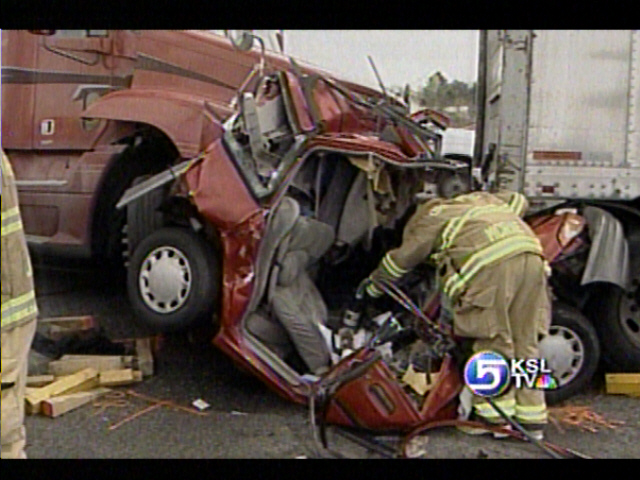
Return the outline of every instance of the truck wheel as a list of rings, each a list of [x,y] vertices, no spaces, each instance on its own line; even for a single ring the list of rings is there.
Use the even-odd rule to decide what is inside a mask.
[[[123,235],[124,229],[128,229],[127,222],[127,213],[124,209],[118,210],[114,207],[122,195],[140,175],[155,174],[170,164],[173,154],[172,145],[163,139],[155,139],[144,142],[137,146],[131,146],[124,150],[107,173],[104,183],[100,188],[97,198],[96,212],[92,224],[93,235],[92,250],[100,257],[114,270],[121,269],[124,274],[122,257],[131,251],[123,244],[129,235],[128,231]]]
[[[158,210],[164,200],[166,193],[165,188],[156,188],[145,195],[135,200],[127,205],[127,222],[125,236],[128,249],[128,256],[130,259],[138,244],[149,235],[163,226],[163,214]],[[133,181],[132,186],[137,185],[151,177],[151,175],[146,175],[138,177]]]
[[[552,323],[549,330],[549,334],[542,339],[539,345],[541,357],[546,359],[555,379],[558,383],[558,388],[546,391],[546,399],[549,404],[555,404],[565,400],[587,387],[591,380],[597,368],[600,354],[600,347],[596,331],[588,319],[578,310],[562,303],[554,302],[553,306]]]
[[[194,232],[185,228],[170,227],[157,230],[141,242],[135,250],[129,265],[127,283],[129,299],[140,323],[157,331],[173,331],[186,328],[200,320],[211,321],[219,296],[219,277],[220,271],[218,259],[212,243]]]
[[[598,331],[603,350],[603,359],[609,368],[618,371],[635,372],[640,371],[640,278],[635,278],[633,282],[633,291],[626,292],[616,286],[608,286],[601,291],[596,300],[594,311],[595,317],[594,322]]]

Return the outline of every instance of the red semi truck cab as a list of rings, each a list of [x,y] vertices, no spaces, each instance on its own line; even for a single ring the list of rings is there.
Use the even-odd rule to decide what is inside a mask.
[[[122,231],[126,222],[125,214],[115,209],[115,203],[136,178],[156,173],[181,160],[197,155],[216,135],[216,123],[231,113],[230,102],[260,58],[257,48],[248,52],[236,51],[226,37],[203,31],[123,30],[2,30],[2,147],[11,159],[16,174],[25,231],[31,245],[41,245],[59,252],[114,258],[122,252]],[[283,55],[267,52],[267,64],[277,68],[290,63]],[[375,91],[347,83],[350,87],[361,93],[377,95]]]

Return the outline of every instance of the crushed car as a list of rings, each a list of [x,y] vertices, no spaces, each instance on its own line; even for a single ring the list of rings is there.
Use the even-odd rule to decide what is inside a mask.
[[[140,322],[157,331],[183,329],[202,321],[215,326],[212,342],[242,368],[288,399],[299,403],[318,402],[322,419],[330,423],[373,431],[409,431],[430,422],[451,420],[457,417],[457,398],[461,388],[460,361],[446,325],[441,323],[432,272],[415,272],[399,287],[382,285],[391,302],[365,313],[355,352],[343,352],[335,342],[335,328],[362,280],[390,248],[398,244],[403,225],[426,190],[437,188],[443,179],[455,187],[458,178],[470,178],[470,162],[441,156],[442,132],[447,123],[438,113],[427,110],[411,116],[403,105],[386,97],[367,98],[320,74],[303,74],[292,60],[291,69],[255,68],[238,93],[234,113],[223,123],[213,114],[204,119],[202,153],[151,177],[139,178],[117,203],[127,211],[130,254],[127,283],[129,298]],[[557,257],[570,242],[563,242],[553,253]],[[549,224],[540,220],[539,227],[548,232]]]
[[[408,427],[436,410],[410,397],[398,380],[398,372],[390,368],[367,347],[340,361],[332,347],[332,327],[365,274],[399,238],[398,233],[425,189],[429,174],[466,168],[467,164],[440,157],[442,138],[435,115],[431,126],[425,117],[419,123],[411,119],[402,104],[387,98],[368,99],[321,75],[303,75],[292,62],[292,69],[269,71],[263,67],[238,95],[235,112],[222,124],[213,116],[207,120],[208,146],[195,158],[184,161],[153,177],[139,179],[117,205],[128,210],[127,217],[136,219],[136,212],[153,204],[155,214],[127,227],[139,231],[147,224],[147,235],[130,232],[130,241],[135,237],[128,265],[128,293],[139,321],[156,330],[182,329],[202,319],[218,326],[212,342],[243,369],[250,372],[286,398],[298,402],[307,402],[313,380],[333,377],[360,364],[369,365],[374,379],[335,405],[328,419],[377,430]],[[449,385],[445,403],[449,404],[449,415],[460,385],[453,363],[447,360],[436,367],[449,369],[452,380],[441,374],[440,381]],[[402,346],[410,349],[410,341],[404,338]],[[365,339],[372,345],[373,331]]]

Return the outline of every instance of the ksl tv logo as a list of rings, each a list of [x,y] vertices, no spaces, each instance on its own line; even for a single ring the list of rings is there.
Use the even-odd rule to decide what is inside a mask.
[[[548,367],[545,358],[513,359],[509,361],[499,353],[487,350],[475,353],[466,363],[464,369],[464,379],[467,386],[477,395],[485,397],[492,397],[502,395],[509,387],[513,379],[514,388],[525,388],[545,390],[558,388],[558,383],[552,375],[552,371]]]

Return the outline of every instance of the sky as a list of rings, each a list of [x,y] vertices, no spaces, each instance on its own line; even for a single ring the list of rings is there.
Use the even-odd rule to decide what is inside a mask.
[[[476,30],[284,30],[285,53],[327,70],[339,77],[369,86],[378,88],[377,80],[367,58],[370,54],[386,87],[410,85],[413,90],[425,84],[428,77],[437,71],[441,71],[447,79],[468,82],[476,81],[479,32]]]

